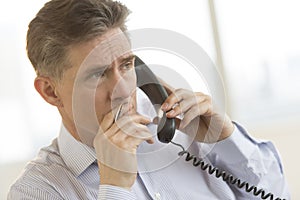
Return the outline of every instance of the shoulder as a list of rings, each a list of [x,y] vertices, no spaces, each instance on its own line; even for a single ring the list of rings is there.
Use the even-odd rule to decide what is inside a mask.
[[[57,139],[55,139],[50,146],[42,148],[35,159],[29,162],[25,167],[21,174],[15,182],[11,187],[9,192],[9,196],[18,195],[43,195],[39,198],[50,196],[54,199],[59,199],[60,195],[60,191],[64,184],[69,173],[71,173],[65,164],[63,160],[60,155],[57,143]]]

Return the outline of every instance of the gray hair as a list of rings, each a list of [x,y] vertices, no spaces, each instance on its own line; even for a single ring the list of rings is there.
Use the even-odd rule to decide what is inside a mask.
[[[73,45],[81,43],[102,35],[110,29],[119,27],[123,32],[127,30],[125,23],[126,19],[130,12],[124,5],[119,2],[108,0],[51,0],[39,11],[34,19],[30,22],[27,34],[27,54],[38,76],[41,75],[53,77],[57,80],[61,79],[65,70],[71,67],[67,59],[68,53],[68,49]]]

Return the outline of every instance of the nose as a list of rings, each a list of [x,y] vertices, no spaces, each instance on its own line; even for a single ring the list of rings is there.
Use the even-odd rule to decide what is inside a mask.
[[[108,88],[109,94],[110,92],[110,97],[112,100],[121,99],[125,99],[129,97],[131,95],[132,89],[129,84],[128,81],[131,81],[124,78],[124,74],[123,74],[119,71],[117,67],[113,67],[113,68],[109,74]]]

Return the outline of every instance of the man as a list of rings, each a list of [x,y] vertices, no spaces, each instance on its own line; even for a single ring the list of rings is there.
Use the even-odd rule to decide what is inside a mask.
[[[123,4],[109,0],[52,0],[44,6],[30,24],[27,36],[27,46],[28,56],[37,74],[33,85],[46,102],[57,107],[62,117],[62,127],[59,135],[50,146],[42,149],[37,158],[28,164],[22,174],[10,189],[8,199],[159,199],[252,199],[259,198],[217,178],[181,159],[173,159],[180,149],[175,146],[158,142],[150,129],[154,126],[147,108],[149,102],[142,92],[136,88],[136,75],[134,69],[135,56],[131,50],[125,25],[128,10]],[[237,177],[283,198],[290,198],[278,155],[271,143],[258,142],[250,137],[242,127],[234,123],[225,115],[218,113],[212,105],[212,99],[204,94],[181,89],[175,89],[163,83],[169,94],[161,109],[166,112],[168,118],[176,118],[178,131],[174,140],[183,143],[187,140],[189,150],[200,155],[203,142],[214,143],[215,147],[204,158],[213,165],[225,170]],[[150,154],[151,160],[143,158],[145,152]],[[161,151],[155,153],[156,148]],[[189,143],[190,137],[194,140]]]

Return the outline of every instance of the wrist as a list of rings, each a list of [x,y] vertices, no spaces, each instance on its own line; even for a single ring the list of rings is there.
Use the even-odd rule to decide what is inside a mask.
[[[226,139],[232,135],[235,129],[235,125],[230,121],[231,122],[228,122],[226,126],[225,125],[220,136],[218,140],[217,140],[218,142]]]
[[[136,179],[137,173],[132,173],[120,171],[107,166],[98,161],[99,170],[100,180],[100,185],[110,185],[123,188],[123,189],[130,190]]]

